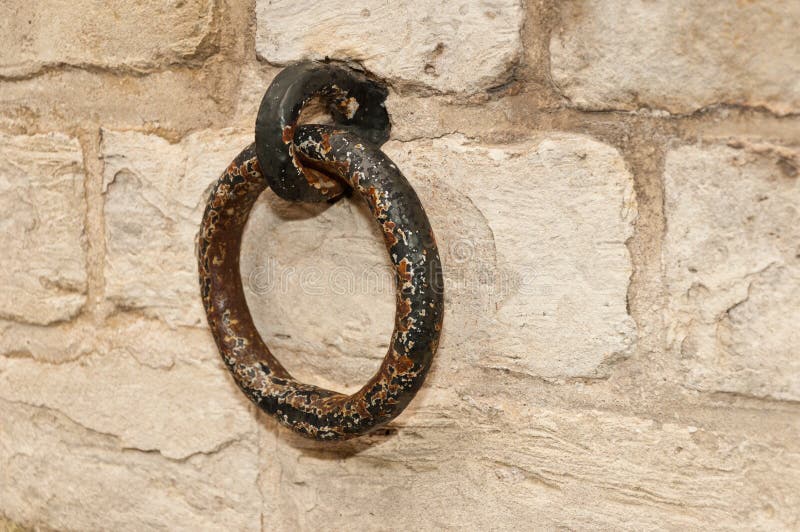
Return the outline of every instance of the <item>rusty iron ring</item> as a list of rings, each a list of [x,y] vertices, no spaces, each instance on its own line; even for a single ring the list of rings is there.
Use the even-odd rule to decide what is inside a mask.
[[[250,211],[261,192],[267,188],[269,178],[261,173],[256,144],[248,147],[238,155],[214,186],[206,206],[198,239],[198,253],[201,293],[209,325],[223,359],[237,384],[252,401],[283,424],[306,436],[320,440],[346,439],[367,433],[399,415],[420,388],[429,370],[439,342],[444,307],[441,265],[434,236],[427,217],[416,193],[392,161],[376,146],[357,134],[337,126],[303,125],[293,127],[292,150],[298,164],[340,182],[363,198],[381,228],[395,274],[396,300],[395,324],[388,351],[377,373],[357,393],[347,395],[296,381],[271,353],[256,329],[246,303],[239,268],[239,257],[242,233]]]

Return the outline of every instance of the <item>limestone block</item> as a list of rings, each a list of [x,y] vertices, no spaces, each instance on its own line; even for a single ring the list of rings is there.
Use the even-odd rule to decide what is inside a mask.
[[[104,130],[101,148],[104,170],[106,244],[105,293],[107,298],[122,309],[139,309],[172,325],[205,325],[205,317],[200,300],[194,245],[207,195],[206,191],[239,152],[252,141],[252,136],[231,130],[204,131],[190,135],[175,144],[153,134]]]
[[[51,408],[0,399],[0,466],[4,481],[0,483],[0,511],[9,519],[31,529],[139,531],[143,530],[209,530],[230,529],[256,531],[260,529],[260,497],[256,480],[259,472],[253,465],[258,458],[256,441],[251,437],[232,438],[226,445],[179,459],[167,457],[152,449],[139,449],[111,434],[106,434],[83,426],[60,411],[61,405]],[[132,407],[154,400],[152,396],[130,397]],[[170,430],[166,420],[163,429]]]
[[[685,369],[687,385],[700,390],[729,392],[791,400],[800,400],[800,362],[797,325],[800,321],[800,188],[797,176],[800,155],[796,150],[767,144],[734,143],[730,146],[716,144],[678,147],[667,153],[664,177],[667,226],[663,255],[669,302],[666,318],[670,328],[669,344]]]
[[[87,283],[84,229],[86,206],[84,187],[85,176],[82,151],[77,139],[62,134],[10,135],[0,133],[0,228],[0,286],[0,318],[41,325],[68,320],[77,315],[85,304]]]
[[[8,0],[0,4],[0,76],[15,77],[30,76],[51,67],[63,66],[145,71],[210,55],[215,49],[216,22],[214,14],[215,0],[203,0],[144,2],[100,2],[96,0],[59,1],[37,0]]]
[[[359,61],[369,70],[393,83],[431,88],[438,91],[474,93],[499,84],[507,80],[522,51],[520,32],[524,19],[524,13],[518,0],[434,0],[417,0],[402,2],[387,2],[376,0],[355,3],[344,0],[338,0],[321,5],[313,1],[257,0],[256,5],[257,28],[256,49],[259,57],[270,63],[285,64],[305,59],[321,59],[328,58]]]
[[[781,114],[800,111],[800,64],[797,60],[800,43],[796,29],[800,21],[800,3],[793,0],[779,0],[768,2],[699,2],[683,0],[669,2],[590,0],[563,3],[560,23],[553,32],[550,45],[552,77],[565,96],[576,106],[593,109],[631,109],[649,107],[677,113],[686,113],[717,104],[727,104],[765,107]]]
[[[257,530],[260,522],[256,428],[251,406],[230,378],[207,331],[191,327],[171,328],[162,322],[137,316],[112,316],[103,327],[74,327],[70,336],[91,338],[89,353],[74,352],[71,359],[49,361],[48,347],[59,356],[71,346],[59,344],[58,331],[50,332],[0,361],[0,468],[8,482],[0,482],[0,511],[16,522],[33,527],[40,525],[61,529],[217,529]],[[11,337],[23,345],[18,333]]]
[[[142,364],[135,357],[116,351],[106,355],[92,355],[81,358],[79,363],[49,365],[25,358],[0,359],[0,399],[57,411],[88,429],[114,437],[123,447],[158,453],[170,459],[181,460],[198,453],[210,453],[243,436],[253,429],[248,400],[237,389],[219,360],[207,361],[196,364],[180,362],[167,369],[157,368]],[[175,338],[164,335],[163,342],[173,342]]]

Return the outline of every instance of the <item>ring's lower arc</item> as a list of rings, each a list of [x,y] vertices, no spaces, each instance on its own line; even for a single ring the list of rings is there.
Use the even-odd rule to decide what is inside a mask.
[[[223,359],[237,384],[252,401],[283,424],[304,435],[322,440],[344,439],[366,433],[396,417],[411,400],[425,379],[438,345],[443,315],[443,293],[441,265],[434,236],[427,217],[417,195],[395,165],[377,148],[351,133],[328,126],[309,125],[297,127],[294,142],[303,163],[345,180],[367,203],[382,231],[395,273],[396,297],[395,324],[387,354],[377,373],[357,393],[346,395],[296,381],[271,353],[256,330],[245,300],[239,266],[239,256],[242,233],[252,206],[267,184],[260,171],[253,144],[239,154],[216,183],[207,202],[198,239],[198,253],[201,294],[211,330]]]

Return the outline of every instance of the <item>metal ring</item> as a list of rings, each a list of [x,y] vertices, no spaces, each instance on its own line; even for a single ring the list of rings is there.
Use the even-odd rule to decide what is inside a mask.
[[[242,232],[254,202],[267,185],[255,153],[257,144],[250,146],[237,156],[215,185],[206,206],[198,239],[198,252],[201,293],[209,325],[223,359],[237,384],[252,401],[283,424],[304,435],[321,440],[347,439],[368,432],[398,416],[421,386],[429,370],[438,345],[443,315],[442,270],[435,239],[427,217],[417,195],[399,170],[379,148],[352,132],[333,126],[303,125],[293,129],[294,154],[302,164],[333,179],[339,178],[365,200],[383,232],[385,243],[394,267],[396,291],[395,325],[388,351],[377,373],[357,393],[347,395],[296,381],[270,352],[255,328],[245,300],[239,268],[239,257]]]
[[[339,196],[343,190],[340,183],[303,167],[295,158],[293,144],[294,131],[304,105],[316,95],[323,99],[336,123],[370,143],[380,146],[389,138],[390,124],[384,102],[388,94],[387,90],[360,73],[334,64],[314,62],[304,62],[284,69],[274,79],[261,101],[255,127],[256,152],[263,173],[273,191],[280,197],[287,200],[315,202],[329,200]]]

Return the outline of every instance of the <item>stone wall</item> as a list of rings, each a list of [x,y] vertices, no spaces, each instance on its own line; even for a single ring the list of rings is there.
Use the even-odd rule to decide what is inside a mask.
[[[6,0],[0,8],[0,528],[76,530],[521,529],[800,529],[800,204],[800,3],[793,1],[442,0],[313,2],[302,0],[114,2]],[[417,189],[437,233],[445,269],[447,304],[442,344],[425,387],[389,429],[347,443],[322,445],[296,437],[250,406],[224,369],[205,325],[196,278],[194,240],[207,187],[252,138],[255,113],[264,90],[283,64],[324,56],[357,63],[391,87],[392,139],[384,148]],[[390,272],[377,228],[359,202],[343,200],[331,206],[286,204],[268,192],[258,201],[245,235],[242,268],[249,303],[262,336],[294,375],[309,382],[352,392],[375,371],[387,346],[394,312]]]

